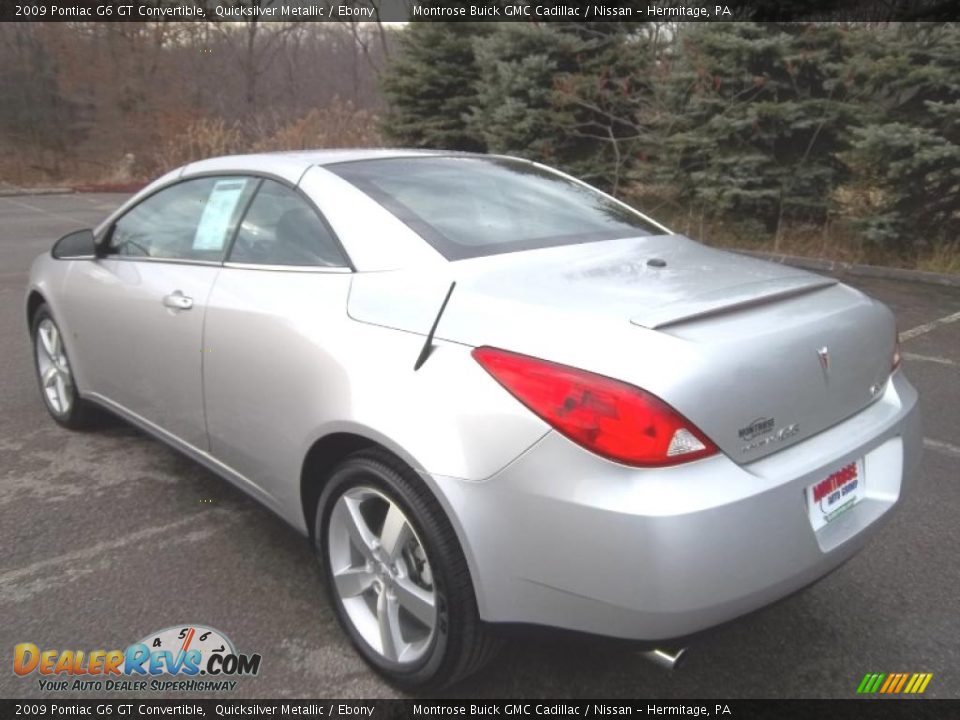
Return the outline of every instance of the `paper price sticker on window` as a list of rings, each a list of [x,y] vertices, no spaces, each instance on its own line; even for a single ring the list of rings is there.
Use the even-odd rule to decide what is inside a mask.
[[[193,249],[198,250],[218,251],[222,250],[226,241],[234,211],[247,183],[246,179],[231,179],[216,182],[207,200],[193,240]]]

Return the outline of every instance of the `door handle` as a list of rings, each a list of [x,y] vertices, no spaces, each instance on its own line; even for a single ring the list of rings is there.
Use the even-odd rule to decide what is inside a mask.
[[[181,291],[177,290],[163,298],[163,305],[169,308],[177,310],[190,310],[193,306],[193,298],[184,295]]]

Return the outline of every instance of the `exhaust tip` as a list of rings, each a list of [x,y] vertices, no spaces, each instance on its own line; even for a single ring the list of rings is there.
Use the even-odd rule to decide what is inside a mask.
[[[654,664],[669,670],[674,670],[678,668],[685,656],[688,648],[682,648],[675,650],[670,650],[661,648],[657,648],[648,651],[642,652],[641,655]]]

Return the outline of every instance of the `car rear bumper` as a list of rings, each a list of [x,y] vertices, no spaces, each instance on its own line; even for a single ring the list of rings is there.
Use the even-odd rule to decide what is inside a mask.
[[[896,372],[881,398],[857,415],[798,444],[749,464],[739,465],[723,455],[672,468],[640,470],[605,461],[552,432],[496,475],[480,483],[432,475],[458,531],[472,571],[481,617],[488,621],[533,623],[631,639],[656,640],[689,635],[764,606],[822,577],[861,549],[899,498],[906,478],[919,459],[921,436],[916,392],[901,372]],[[816,533],[807,516],[804,489],[858,458],[864,458],[866,498]]]

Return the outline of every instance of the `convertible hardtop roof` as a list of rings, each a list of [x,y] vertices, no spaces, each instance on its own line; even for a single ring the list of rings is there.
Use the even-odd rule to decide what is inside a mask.
[[[224,172],[260,172],[273,174],[282,177],[294,183],[311,167],[366,160],[410,157],[449,156],[481,157],[482,155],[454,151],[411,149],[370,148],[368,149],[334,149],[289,151],[215,157],[198,161],[187,165],[175,172],[176,177],[187,177],[198,174]]]
[[[266,154],[300,159],[305,163],[311,165],[326,165],[336,163],[378,159],[424,156],[449,155],[463,155],[468,153],[439,150],[378,148],[358,148],[356,149],[336,149],[306,150],[270,153]]]

